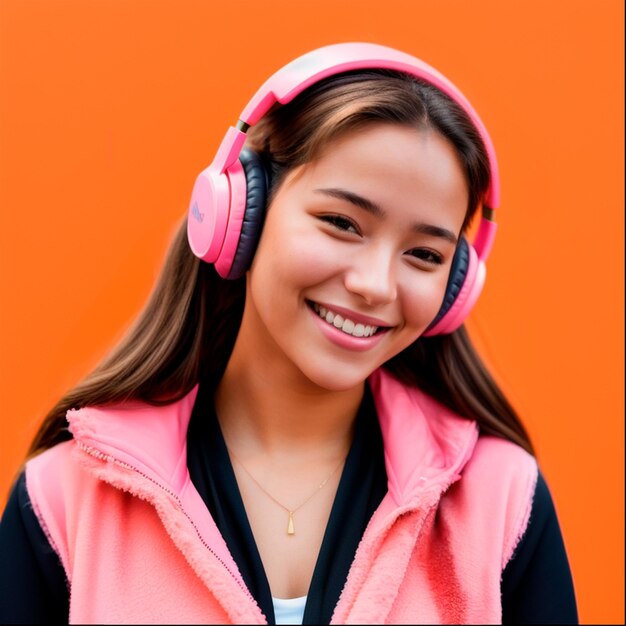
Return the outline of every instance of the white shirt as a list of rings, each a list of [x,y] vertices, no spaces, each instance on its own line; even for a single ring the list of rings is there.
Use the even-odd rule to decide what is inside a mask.
[[[303,617],[307,598],[306,594],[305,596],[289,599],[272,598],[275,616],[275,623],[278,625],[301,625],[303,621]]]

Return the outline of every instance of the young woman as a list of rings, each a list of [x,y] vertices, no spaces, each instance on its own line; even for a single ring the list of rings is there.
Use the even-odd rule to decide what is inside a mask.
[[[51,410],[38,432],[4,514],[0,531],[3,621],[131,623],[576,623],[577,617],[572,581],[554,507],[520,420],[479,359],[462,324],[483,284],[486,258],[494,236],[493,211],[498,203],[498,174],[493,147],[482,122],[460,92],[436,71],[408,54],[373,44],[341,44],[316,50],[281,69],[262,86],[223,141],[212,165],[197,178],[187,220],[181,225],[151,299],[130,333],[105,361]],[[474,243],[463,234],[476,212],[482,220]]]

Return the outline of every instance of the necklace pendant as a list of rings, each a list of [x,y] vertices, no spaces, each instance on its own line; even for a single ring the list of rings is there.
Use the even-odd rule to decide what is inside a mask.
[[[292,511],[288,511],[289,515],[288,519],[287,534],[290,535],[294,535],[295,533],[294,523],[293,518],[293,513]]]

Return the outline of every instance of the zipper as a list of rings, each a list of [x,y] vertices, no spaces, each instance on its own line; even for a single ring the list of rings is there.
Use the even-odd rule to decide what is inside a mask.
[[[201,543],[225,569],[235,581],[244,593],[260,611],[261,615],[263,615],[258,604],[251,594],[247,587],[241,583],[239,579],[224,562],[206,542],[200,533],[195,523],[185,510],[178,495],[172,490],[137,468],[111,455],[106,454],[95,448],[86,444],[80,440],[75,440],[80,449],[91,456],[105,462],[113,463],[119,466],[132,471],[151,482],[174,499],[180,511],[187,519],[195,531]]]

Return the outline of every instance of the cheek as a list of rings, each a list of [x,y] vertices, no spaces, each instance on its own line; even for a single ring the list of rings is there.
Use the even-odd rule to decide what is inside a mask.
[[[442,272],[438,274],[428,274],[421,279],[413,276],[413,280],[409,280],[404,283],[404,317],[408,325],[422,332],[429,323],[435,318],[441,307],[445,294],[448,277],[447,273]]]
[[[274,277],[277,282],[283,284],[287,283],[304,287],[313,285],[341,271],[345,258],[345,254],[341,254],[341,248],[328,237],[321,236],[316,230],[301,228],[296,224],[291,224],[290,228],[271,228],[264,232],[255,256],[253,267],[263,268],[263,273],[269,278]]]
[[[342,273],[342,265],[341,258],[336,255],[331,247],[326,247],[318,245],[314,246],[311,241],[311,245],[298,246],[289,256],[286,260],[286,265],[288,273],[303,287],[311,287]]]

